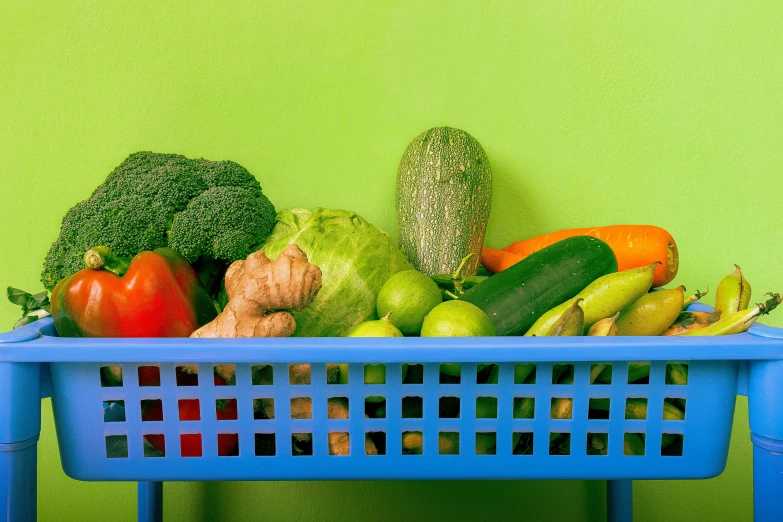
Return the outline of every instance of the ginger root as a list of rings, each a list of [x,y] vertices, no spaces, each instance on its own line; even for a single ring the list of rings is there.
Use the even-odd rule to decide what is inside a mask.
[[[310,305],[321,287],[322,275],[318,266],[309,263],[306,254],[294,244],[289,244],[273,262],[262,252],[254,252],[244,260],[235,261],[229,267],[224,278],[229,301],[225,308],[216,318],[193,333],[190,337],[203,338],[228,337],[285,337],[293,334],[296,326],[292,311],[299,311]]]

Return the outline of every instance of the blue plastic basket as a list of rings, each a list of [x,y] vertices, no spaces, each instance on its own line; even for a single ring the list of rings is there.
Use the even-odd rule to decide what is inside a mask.
[[[783,330],[755,325],[749,333],[722,337],[399,338],[179,339],[58,339],[50,318],[0,336],[0,371],[9,374],[0,384],[15,398],[1,399],[9,409],[0,423],[0,448],[38,436],[40,424],[22,387],[38,387],[35,402],[50,392],[63,469],[71,477],[82,480],[163,481],[179,480],[435,479],[673,479],[714,477],[723,471],[727,459],[736,394],[751,392],[751,425],[757,446],[771,457],[783,453],[783,416],[776,405],[783,378]],[[663,420],[663,405],[666,398],[685,400],[685,420]],[[349,363],[349,384],[327,384],[327,364]],[[216,364],[234,365],[237,384],[217,386],[211,375]],[[666,365],[675,363],[688,365],[687,385],[666,384]],[[179,421],[177,409],[179,400],[199,400],[200,420]],[[650,364],[649,384],[628,384],[628,363]],[[364,364],[386,364],[386,384],[364,384]],[[202,457],[181,456],[181,435],[200,434]],[[386,418],[365,418],[365,398],[380,396],[386,399]],[[349,419],[328,419],[327,402],[330,397],[348,399]],[[162,401],[163,421],[142,422],[141,403],[146,400]],[[571,419],[550,419],[551,400],[573,398]],[[479,364],[499,364],[499,384],[477,384]],[[643,420],[625,418],[627,399],[647,399],[647,417]],[[348,434],[350,455],[330,455],[329,433]],[[574,385],[553,384],[551,376],[555,365],[574,365]],[[592,364],[612,365],[611,384],[589,384]],[[198,385],[177,385],[177,366],[198,365]],[[139,386],[138,369],[143,366],[159,367],[160,386]],[[309,398],[313,418],[291,419],[291,399]],[[513,418],[513,401],[528,397],[535,401],[533,418]],[[497,398],[495,418],[476,418],[477,397]],[[609,399],[609,419],[588,419],[590,399]],[[624,454],[625,434],[643,434],[644,456]],[[215,404],[220,400],[236,400],[237,419],[217,420]],[[535,384],[514,383],[516,364],[535,364]],[[764,467],[768,487],[783,487],[779,458]],[[291,384],[288,374],[292,365],[309,364],[310,384]],[[423,437],[422,454],[404,454],[401,446],[404,433]],[[402,418],[402,402],[405,397],[421,398],[421,418]],[[440,383],[440,364],[460,363],[459,383]],[[495,454],[477,454],[476,433],[495,434]],[[101,367],[122,367],[122,385],[107,387],[101,378]],[[422,383],[402,382],[402,364],[422,364]],[[274,418],[254,418],[253,400],[273,400]],[[238,436],[238,454],[218,455],[218,437]],[[459,417],[440,418],[439,405],[443,396],[459,402]],[[441,454],[438,441],[442,432],[458,439],[458,454]],[[271,365],[273,384],[253,383],[252,367]],[[144,448],[144,435],[164,435],[165,455]],[[607,455],[589,455],[588,433],[607,442]],[[310,434],[313,448],[307,455],[295,450],[291,437]],[[512,439],[517,432],[531,441],[523,455],[512,452]],[[675,437],[682,446],[673,455],[661,450],[662,437]],[[560,445],[568,454],[550,454],[550,435],[565,434]],[[377,442],[382,454],[366,454],[365,437],[369,432]],[[782,514],[780,505],[769,513]]]

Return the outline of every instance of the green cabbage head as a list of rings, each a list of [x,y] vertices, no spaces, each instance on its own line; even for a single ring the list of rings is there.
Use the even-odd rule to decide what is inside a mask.
[[[376,298],[381,288],[388,278],[396,272],[413,268],[389,235],[354,212],[332,209],[316,208],[313,212],[303,209],[282,210],[278,212],[273,230],[259,250],[263,250],[270,259],[274,259],[289,243],[294,243],[307,254],[309,262],[318,266],[322,272],[322,287],[312,304],[301,312],[295,312],[296,328],[295,337],[323,337],[344,336],[355,326],[364,321],[376,317]]]

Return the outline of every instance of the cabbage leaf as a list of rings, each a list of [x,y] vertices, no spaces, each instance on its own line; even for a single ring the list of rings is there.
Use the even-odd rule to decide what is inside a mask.
[[[376,298],[381,288],[388,278],[396,272],[413,268],[389,235],[354,212],[332,209],[316,208],[313,212],[303,209],[282,210],[277,214],[275,226],[265,242],[260,248],[270,259],[274,259],[289,243],[294,243],[307,254],[309,262],[319,266],[322,272],[322,287],[317,296],[308,308],[294,314],[297,326],[294,336],[303,337],[332,337],[345,335],[355,326],[366,320],[376,318]]]

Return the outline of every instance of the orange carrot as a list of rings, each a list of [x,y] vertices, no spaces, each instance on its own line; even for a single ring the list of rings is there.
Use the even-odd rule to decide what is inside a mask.
[[[494,249],[486,246],[482,248],[481,259],[481,264],[492,274],[502,271],[523,259],[523,256],[512,253],[502,250]]]
[[[510,245],[503,249],[504,252],[517,255],[521,259],[565,238],[582,235],[595,237],[607,243],[612,249],[617,259],[619,271],[645,266],[657,261],[661,263],[655,269],[653,287],[660,287],[673,280],[677,273],[679,263],[677,246],[673,238],[665,229],[651,225],[614,225],[601,227],[567,229],[517,242]],[[491,272],[491,267],[484,265]],[[482,253],[482,263],[485,257]]]

